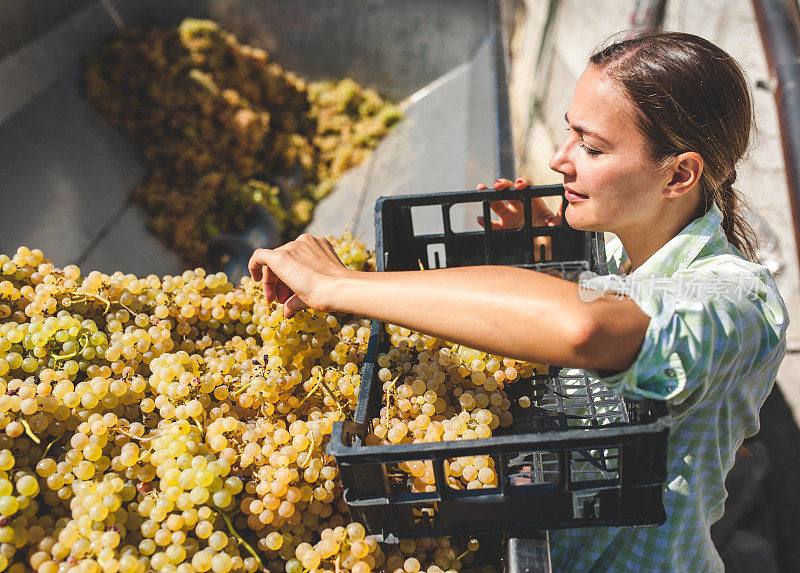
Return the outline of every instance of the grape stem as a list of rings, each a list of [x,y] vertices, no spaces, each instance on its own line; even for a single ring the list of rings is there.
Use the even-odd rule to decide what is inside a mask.
[[[304,465],[300,466],[304,469],[308,467],[310,463],[311,457],[313,450],[316,446],[314,440],[314,436],[312,432],[312,437],[310,441],[309,446],[307,450],[306,460]]]
[[[248,542],[242,538],[240,534],[235,529],[228,516],[223,512],[219,512],[218,515],[222,517],[231,533],[237,540],[237,543],[244,546],[249,553],[256,559],[260,569],[264,569],[263,563],[260,557]]]
[[[49,443],[46,447],[42,455],[41,459],[44,459],[52,446],[59,440],[61,436],[60,436],[58,437],[57,437],[51,441]]]
[[[394,402],[396,402],[394,389],[397,381],[402,374],[398,374],[391,382],[387,387],[385,395],[385,400],[387,408],[387,424],[389,419],[393,417],[393,414],[390,403],[390,399],[394,399]]]
[[[40,444],[41,440],[34,434],[28,422],[24,419],[19,419],[24,428],[25,432],[35,443]]]
[[[235,398],[252,386],[252,379],[251,377],[251,381],[245,384],[240,388],[231,393],[231,398]],[[264,372],[263,371],[263,367],[261,367],[259,373],[258,371],[253,373],[253,377],[258,376],[263,376]]]
[[[113,428],[118,432],[131,438],[140,441],[149,441],[159,436],[155,435],[147,437],[142,437],[134,435],[121,428]]]
[[[327,392],[332,399],[336,405],[338,413],[339,413],[340,417],[343,417],[343,408],[340,402],[337,400],[329,386],[326,384],[323,378],[320,378],[320,383],[325,391]]]
[[[147,450],[140,454],[138,458],[137,459],[136,463],[140,462],[153,452],[153,446],[151,443],[151,445]]]
[[[320,386],[321,378],[317,383],[306,395],[300,402],[298,405],[298,408],[310,397],[315,393],[317,389]]]
[[[88,301],[93,299],[105,305],[105,309],[103,313],[105,316],[110,310],[111,304],[118,304],[132,315],[137,315],[139,314],[120,301],[118,300],[113,301],[98,294],[86,292],[81,292],[80,294],[82,298],[70,298],[70,302],[74,304]]]
[[[111,301],[99,295],[94,294],[85,292],[81,292],[82,298],[75,298],[69,297],[70,303],[75,304],[88,301],[94,299],[104,304],[105,304],[106,308],[103,314],[105,315],[110,311]]]
[[[56,361],[63,360],[67,360],[72,358],[76,356],[84,350],[88,345],[89,341],[88,337],[85,333],[81,335],[80,342],[80,349],[68,354],[60,355],[50,354]]]
[[[469,553],[474,550],[469,548],[469,544],[468,543],[467,548],[461,555],[460,554],[457,558],[459,561]]]
[[[236,398],[241,394],[251,387],[252,382],[249,382],[244,385],[230,394],[232,398]]]

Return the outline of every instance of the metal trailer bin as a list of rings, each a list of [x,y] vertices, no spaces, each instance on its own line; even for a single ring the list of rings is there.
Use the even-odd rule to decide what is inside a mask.
[[[514,162],[508,105],[505,55],[496,0],[419,0],[362,2],[357,0],[293,0],[29,0],[6,5],[0,27],[0,186],[5,216],[0,231],[0,252],[9,252],[21,244],[42,249],[59,267],[71,263],[106,272],[121,270],[139,275],[177,273],[183,269],[178,257],[146,231],[144,212],[128,201],[131,190],[145,177],[145,167],[132,144],[105,121],[80,94],[80,57],[125,26],[175,26],[185,17],[213,18],[243,41],[266,49],[281,66],[311,80],[349,77],[402,104],[406,116],[365,163],[347,173],[319,206],[308,230],[313,233],[340,233],[345,222],[369,244],[372,240],[372,209],[378,196],[469,188],[480,182],[514,174]],[[508,559],[510,570],[529,569],[531,561],[547,563],[547,536],[533,535],[531,540],[513,540],[507,546],[518,552]],[[474,213],[463,213],[464,221],[474,220]]]
[[[22,244],[40,248],[58,265],[74,263],[106,272],[121,270],[138,274],[173,273],[183,269],[177,257],[146,231],[143,211],[128,202],[129,193],[145,176],[145,167],[132,144],[108,124],[80,94],[81,56],[125,26],[175,26],[185,17],[213,18],[245,42],[265,48],[276,62],[310,80],[351,77],[394,101],[402,101],[406,116],[366,162],[341,177],[335,190],[319,206],[309,233],[340,233],[348,221],[353,232],[372,242],[372,207],[377,196],[473,187],[479,181],[490,181],[500,172],[511,174],[513,165],[503,53],[497,33],[496,8],[492,0],[327,1],[299,0],[291,2],[244,0],[34,0],[10,4],[0,22],[0,179],[6,218],[0,232],[0,249],[8,251]]]

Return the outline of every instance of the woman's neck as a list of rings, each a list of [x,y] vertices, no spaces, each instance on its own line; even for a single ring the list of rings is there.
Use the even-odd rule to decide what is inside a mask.
[[[640,224],[634,229],[626,229],[617,233],[631,264],[629,272],[633,272],[694,220],[705,215],[704,202],[699,198],[685,209],[681,209],[676,217],[676,205],[670,205],[668,212],[660,212],[649,220]]]

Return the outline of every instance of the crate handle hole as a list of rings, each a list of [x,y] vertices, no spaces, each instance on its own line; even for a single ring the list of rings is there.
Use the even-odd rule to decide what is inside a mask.
[[[428,265],[428,269],[446,268],[446,254],[445,245],[442,243],[433,243],[427,245]]]
[[[444,224],[442,216],[442,211],[440,205],[417,205],[410,208],[413,232],[414,236],[435,235],[444,235]]]

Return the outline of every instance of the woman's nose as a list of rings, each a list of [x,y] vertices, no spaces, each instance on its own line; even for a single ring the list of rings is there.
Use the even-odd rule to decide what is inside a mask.
[[[555,153],[550,160],[549,166],[552,170],[566,175],[573,168],[567,152],[570,137],[569,137]]]

